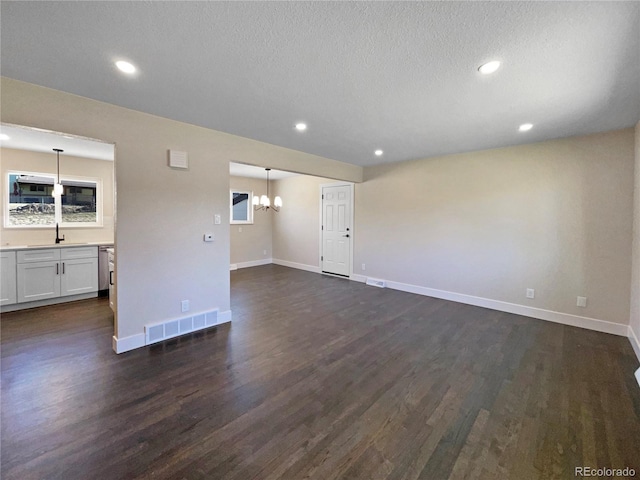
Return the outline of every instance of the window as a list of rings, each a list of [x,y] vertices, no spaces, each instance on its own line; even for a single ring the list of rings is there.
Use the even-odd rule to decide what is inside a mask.
[[[5,206],[5,227],[9,228],[50,227],[57,223],[64,227],[83,227],[102,226],[101,181],[97,179],[78,177],[61,177],[60,181],[63,186],[63,195],[57,199],[52,196],[53,187],[55,180],[54,175],[25,172],[8,172],[8,196]]]
[[[243,191],[231,190],[230,195],[230,224],[253,224],[252,192],[248,191]]]

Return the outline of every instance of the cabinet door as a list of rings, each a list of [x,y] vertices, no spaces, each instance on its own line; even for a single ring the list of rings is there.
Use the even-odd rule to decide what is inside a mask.
[[[16,263],[16,251],[9,251],[7,252],[0,252],[0,270],[1,274],[0,283],[0,305],[7,305],[17,303]]]
[[[17,292],[18,302],[28,302],[58,297],[60,293],[60,266],[58,261],[49,261],[47,262],[37,262],[21,264],[17,264],[17,282],[18,288]]]
[[[116,299],[115,294],[115,275],[113,257],[112,253],[109,253],[109,303],[112,310],[115,314],[115,303]]]
[[[98,291],[98,258],[80,258],[82,259],[65,260],[61,262],[62,273],[61,277],[60,292],[60,296],[74,295],[94,292]]]

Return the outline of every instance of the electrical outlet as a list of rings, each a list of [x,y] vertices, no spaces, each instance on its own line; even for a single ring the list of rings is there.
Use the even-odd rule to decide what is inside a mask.
[[[214,240],[214,235],[210,233],[205,233],[203,236],[203,241],[206,242],[213,242]]]
[[[530,288],[529,288],[527,289],[526,290],[526,298],[533,299],[535,298],[535,290]]]
[[[190,308],[190,304],[189,300],[182,300],[181,303],[181,310],[184,314],[184,312],[188,312]]]
[[[587,298],[585,297],[578,296],[577,299],[577,306],[580,307],[586,307],[587,302]]]
[[[366,270],[366,266],[365,263],[362,263],[362,271],[365,271]]]

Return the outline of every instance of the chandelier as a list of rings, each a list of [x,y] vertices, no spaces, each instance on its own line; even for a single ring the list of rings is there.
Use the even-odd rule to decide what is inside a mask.
[[[272,207],[269,192],[269,173],[272,168],[265,168],[267,175],[267,191],[266,195],[254,196],[252,202],[255,211],[262,210],[268,211],[267,210],[271,209],[278,212],[282,206],[282,200],[279,196],[275,196]]]

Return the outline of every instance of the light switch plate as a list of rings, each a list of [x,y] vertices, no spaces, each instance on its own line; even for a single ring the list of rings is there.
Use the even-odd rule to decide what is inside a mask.
[[[214,222],[216,225],[221,224],[221,216],[219,214],[215,214],[214,218]]]

